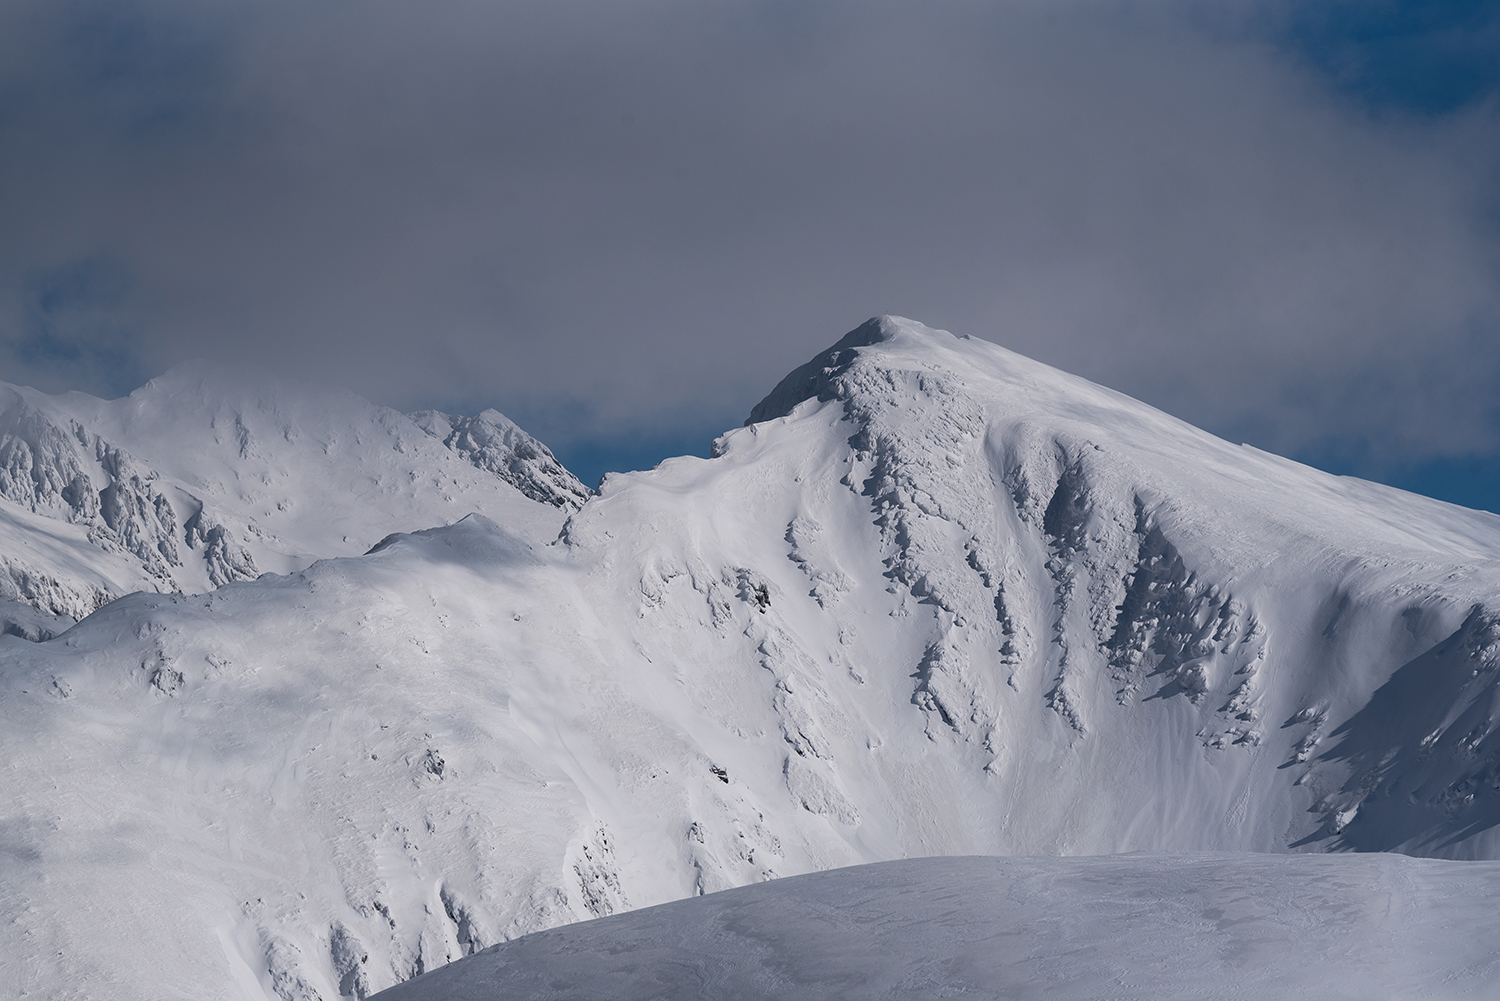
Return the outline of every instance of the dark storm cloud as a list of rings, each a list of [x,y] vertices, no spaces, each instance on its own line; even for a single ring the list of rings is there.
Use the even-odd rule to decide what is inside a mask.
[[[1500,383],[1500,245],[1496,231],[1500,124],[1485,82],[1456,82],[1433,107],[1367,100],[1381,82],[1295,7],[1178,4],[578,3],[114,3],[9,4],[0,19],[0,316],[9,379],[113,393],[185,356],[245,359],[343,384],[393,406],[501,407],[560,444],[730,426],[783,374],[870,314],[891,311],[990,339],[1137,395],[1197,423],[1282,451],[1357,454],[1364,468],[1500,449],[1492,400]]]

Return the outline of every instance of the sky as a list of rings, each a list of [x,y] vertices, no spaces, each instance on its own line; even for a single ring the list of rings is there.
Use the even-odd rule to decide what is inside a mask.
[[[1386,0],[890,2],[882,0],[545,0],[359,0],[10,0],[0,7],[0,380],[117,397],[181,360],[200,357],[348,387],[398,409],[502,410],[543,439],[584,479],[706,449],[786,373],[871,315],[893,313],[993,341],[1132,395],[1232,440],[1480,508],[1500,511],[1500,3]]]

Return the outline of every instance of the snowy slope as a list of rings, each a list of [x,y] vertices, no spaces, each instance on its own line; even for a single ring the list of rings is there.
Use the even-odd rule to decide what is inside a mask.
[[[61,637],[39,645],[0,635],[0,852],[0,914],[1,979],[44,995],[326,998],[368,994],[504,939],[571,921],[811,870],[919,855],[1368,850],[1485,858],[1500,856],[1500,756],[1493,737],[1500,655],[1500,519],[1319,472],[1216,439],[1126,398],[992,346],[891,318],[867,324],[790,377],[707,459],[673,458],[651,472],[610,476],[551,544],[481,516],[388,540],[370,552],[192,597],[137,595],[110,604]]]
[[[1079,858],[934,858],[882,863],[786,879],[540,933],[485,951],[378,995],[381,1001],[688,1001],[692,999],[926,999],[961,995],[1024,1001],[1160,1001],[1165,998],[1300,1001],[1492,998],[1500,993],[1499,918],[1492,903],[1500,889],[1500,864],[1415,860],[1397,856],[1128,856]]]
[[[407,418],[351,395],[234,373],[202,363],[180,365],[122,400],[105,401],[78,394],[55,397],[0,383],[0,596],[48,614],[80,618],[108,599],[134,590],[197,592],[267,572],[299,570],[317,558],[361,553],[387,534],[447,524],[475,510],[549,540],[589,493],[537,442],[493,410],[475,418],[447,418],[439,436],[431,412]],[[461,441],[443,442],[449,423],[475,426]]]

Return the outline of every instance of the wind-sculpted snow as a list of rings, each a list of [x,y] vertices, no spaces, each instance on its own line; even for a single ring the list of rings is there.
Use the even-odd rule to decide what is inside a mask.
[[[80,619],[108,600],[131,591],[190,592],[302,567],[319,557],[357,554],[384,535],[445,524],[475,510],[548,538],[556,534],[563,513],[537,509],[527,499],[571,511],[588,493],[538,442],[493,410],[474,418],[443,418],[457,428],[448,442],[431,442],[431,414],[422,426],[347,394],[319,395],[319,391],[264,379],[246,382],[203,364],[177,367],[124,400],[104,401],[72,393],[58,398],[0,383],[0,511],[46,517],[84,530],[83,567],[64,565],[25,543],[0,549],[0,595],[50,615]]]
[[[577,510],[592,494],[577,478],[557,461],[549,449],[497,411],[489,409],[473,417],[458,417],[430,410],[409,415],[418,426],[478,468],[493,473],[531,499],[569,511]]]
[[[0,601],[5,601],[5,624],[13,625],[43,617],[53,623],[42,631],[54,636],[123,592],[149,585],[138,561],[126,552],[101,549],[88,526],[76,525],[0,503]],[[12,630],[0,625],[0,631],[29,636],[31,629]]]
[[[545,519],[565,508],[524,498],[442,442],[400,415],[370,409],[358,432],[289,398],[202,420],[233,454],[202,446],[190,469],[142,403],[130,450],[185,526],[179,554],[216,550],[232,570],[238,544],[265,576],[194,597],[139,594],[113,602],[46,643],[0,634],[0,855],[0,979],[36,993],[128,998],[175,991],[198,998],[363,996],[523,933],[798,873],[909,856],[1385,850],[1471,859],[1500,856],[1500,745],[1495,744],[1500,519],[1320,472],[1216,439],[1128,399],[995,347],[889,318],[866,325],[788,379],[705,459],[673,458],[650,472],[609,476],[553,537],[505,515],[383,538],[372,510],[419,512],[436,491],[461,507],[481,480]],[[0,526],[57,563],[89,546],[85,527],[10,505]],[[352,555],[298,568],[255,540],[347,524]],[[303,493],[273,516],[286,483],[326,482],[330,500],[314,512]],[[264,537],[224,514],[248,497]],[[385,507],[338,500],[366,490]]]
[[[172,588],[172,570],[181,565],[177,543],[178,519],[170,501],[158,490],[152,473],[142,470],[131,456],[73,421],[62,427],[14,391],[10,405],[0,416],[0,497],[34,513],[85,526],[89,542],[105,552],[129,554],[137,559],[141,574],[158,587]],[[82,588],[56,579],[42,569],[12,564],[7,566],[11,595],[51,614],[85,614],[98,604]],[[45,579],[45,584],[28,586],[27,578]],[[96,488],[96,478],[106,485]]]
[[[876,1001],[966,996],[1024,1001],[1273,999],[1315,1001],[1419,998],[1431,1001],[1492,997],[1500,990],[1499,917],[1492,903],[1500,888],[1500,864],[1421,861],[1386,855],[1351,857],[1134,855],[1102,858],[932,858],[881,863],[786,879],[536,934],[488,950],[378,995],[379,1001],[693,1001],[704,998]]]

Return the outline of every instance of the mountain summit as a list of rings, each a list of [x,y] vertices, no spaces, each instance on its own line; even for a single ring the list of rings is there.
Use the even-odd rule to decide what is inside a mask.
[[[555,542],[498,509],[386,539],[371,550],[195,594],[136,594],[111,602],[48,643],[0,636],[0,750],[6,761],[0,898],[29,918],[0,927],[3,974],[26,990],[137,998],[166,982],[195,997],[357,998],[524,932],[779,876],[918,855],[1379,850],[1467,858],[1500,855],[1500,746],[1494,737],[1500,661],[1500,519],[1312,469],[1210,436],[1133,400],[989,344],[887,316],[864,325],[787,378],[704,458],[674,458],[649,471],[610,476],[580,507],[533,500],[485,463],[495,433],[442,415],[380,416],[345,447],[399,452],[402,474],[464,503],[479,485],[564,522]],[[274,405],[245,420],[253,447],[241,449],[231,420],[216,454],[260,491],[274,442],[300,443],[296,468],[315,477],[327,432]],[[142,460],[187,483],[175,450],[141,450]],[[174,428],[142,401],[136,421]],[[524,457],[520,467],[546,483],[546,463]],[[328,487],[360,492],[351,474]]]

